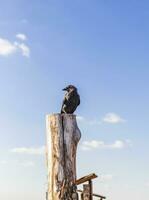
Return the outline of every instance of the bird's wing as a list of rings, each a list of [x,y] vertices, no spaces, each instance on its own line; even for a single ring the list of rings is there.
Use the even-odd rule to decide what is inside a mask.
[[[62,106],[61,113],[69,112],[67,113],[73,113],[77,107],[80,103],[80,98],[79,94],[75,91],[70,91],[72,92],[67,93],[64,98]]]
[[[68,99],[67,104],[68,107],[69,105],[72,106],[70,105],[77,106],[80,104],[80,98],[79,94],[73,91],[74,92],[71,92],[68,96],[67,101]]]
[[[78,93],[78,105],[80,105],[80,97]]]
[[[66,94],[62,103],[61,112],[62,114],[63,112],[64,105],[68,106],[69,105],[68,96]]]

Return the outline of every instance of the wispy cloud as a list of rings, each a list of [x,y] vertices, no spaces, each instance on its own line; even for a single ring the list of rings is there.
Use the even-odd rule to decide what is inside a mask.
[[[28,57],[30,56],[30,49],[26,44],[22,43],[15,42],[15,46],[20,50],[21,50],[23,56]]]
[[[24,43],[15,41],[13,42],[9,41],[9,40],[4,38],[0,38],[0,56],[8,56],[18,52],[21,52],[22,55],[26,57],[29,57],[30,55],[30,50],[29,46],[28,46]],[[26,36],[22,34],[22,35],[17,36],[21,39],[21,37],[23,41],[24,40],[26,39]]]
[[[6,165],[17,165],[25,167],[33,167],[35,165],[33,161],[30,161],[26,160],[28,161],[16,160],[12,160],[8,162],[9,161],[3,160],[1,162],[0,160],[0,164],[4,165],[8,164]]]
[[[25,161],[17,163],[21,165],[24,167],[33,167],[34,166],[34,162],[32,161]]]
[[[90,121],[89,119],[88,124],[93,126],[94,125],[101,125],[103,123],[99,120],[95,119],[91,120]]]
[[[42,146],[37,148],[31,147],[24,147],[14,148],[10,150],[10,152],[19,154],[23,154],[36,155],[43,155],[45,151],[45,146]]]
[[[27,40],[27,36],[26,35],[22,33],[18,33],[17,35],[16,33],[16,38],[22,40],[23,41]]]
[[[82,116],[76,116],[77,121],[80,122],[85,121],[85,118]]]
[[[76,117],[78,122],[83,123],[85,123],[89,125],[98,125],[102,123],[98,120],[94,119],[92,119],[90,120],[85,118],[85,117],[82,116],[78,116]]]
[[[130,146],[130,140],[129,142],[126,140],[127,141],[117,140],[116,141],[110,144],[106,144],[104,141],[96,140],[92,140],[90,141],[83,141],[81,147],[82,150],[87,150],[102,149],[122,149],[128,146]]]
[[[113,113],[107,113],[104,117],[102,121],[106,122],[107,123],[116,124],[121,123],[127,121],[118,115],[119,114]]]
[[[111,174],[104,174],[100,176],[102,182],[103,180],[104,182],[107,181],[111,181],[112,180],[114,176]]]
[[[115,113],[107,113],[101,120],[99,119],[86,119],[85,117],[81,116],[77,116],[77,121],[81,123],[85,123],[89,125],[100,125],[104,123],[102,122],[104,122],[112,124],[116,124],[125,122],[126,120],[121,117],[119,117],[121,116]]]

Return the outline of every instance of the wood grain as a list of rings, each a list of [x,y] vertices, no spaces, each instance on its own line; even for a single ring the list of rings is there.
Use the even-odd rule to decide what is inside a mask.
[[[46,154],[48,177],[48,184],[47,199],[50,200],[77,200],[77,196],[75,184],[76,178],[76,156],[77,146],[79,141],[81,137],[81,133],[77,125],[76,118],[76,116],[71,114],[53,114],[51,115],[47,115],[46,120],[47,143],[46,148]]]

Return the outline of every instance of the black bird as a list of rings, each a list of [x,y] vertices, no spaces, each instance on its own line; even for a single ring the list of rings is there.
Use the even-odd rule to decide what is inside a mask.
[[[77,91],[77,88],[76,87],[72,85],[68,85],[67,87],[62,90],[67,92],[66,93],[62,104],[61,113],[62,114],[64,113],[71,114],[75,111],[77,107],[80,103],[80,97]]]

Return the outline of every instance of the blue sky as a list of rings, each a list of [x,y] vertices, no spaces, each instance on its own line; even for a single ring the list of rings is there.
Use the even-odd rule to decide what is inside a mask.
[[[46,141],[45,136],[45,117],[47,113],[59,113],[63,96],[62,88],[71,83],[77,86],[81,97],[81,104],[77,110],[78,123],[82,133],[82,137],[78,150],[77,166],[78,178],[89,173],[95,172],[100,176],[95,182],[95,192],[108,196],[109,200],[139,199],[149,200],[149,161],[148,157],[149,151],[148,143],[149,137],[149,128],[148,124],[149,112],[148,106],[149,98],[148,88],[149,82],[149,61],[148,57],[149,47],[149,22],[149,4],[147,0],[127,0],[123,1],[97,0],[93,1],[85,0],[68,1],[48,0],[41,1],[35,0],[30,1],[24,0],[0,0],[0,91],[1,95],[0,102],[0,130],[1,134],[0,145],[0,200],[40,200],[44,199],[46,184],[46,175],[45,158],[43,152],[43,147]]]

